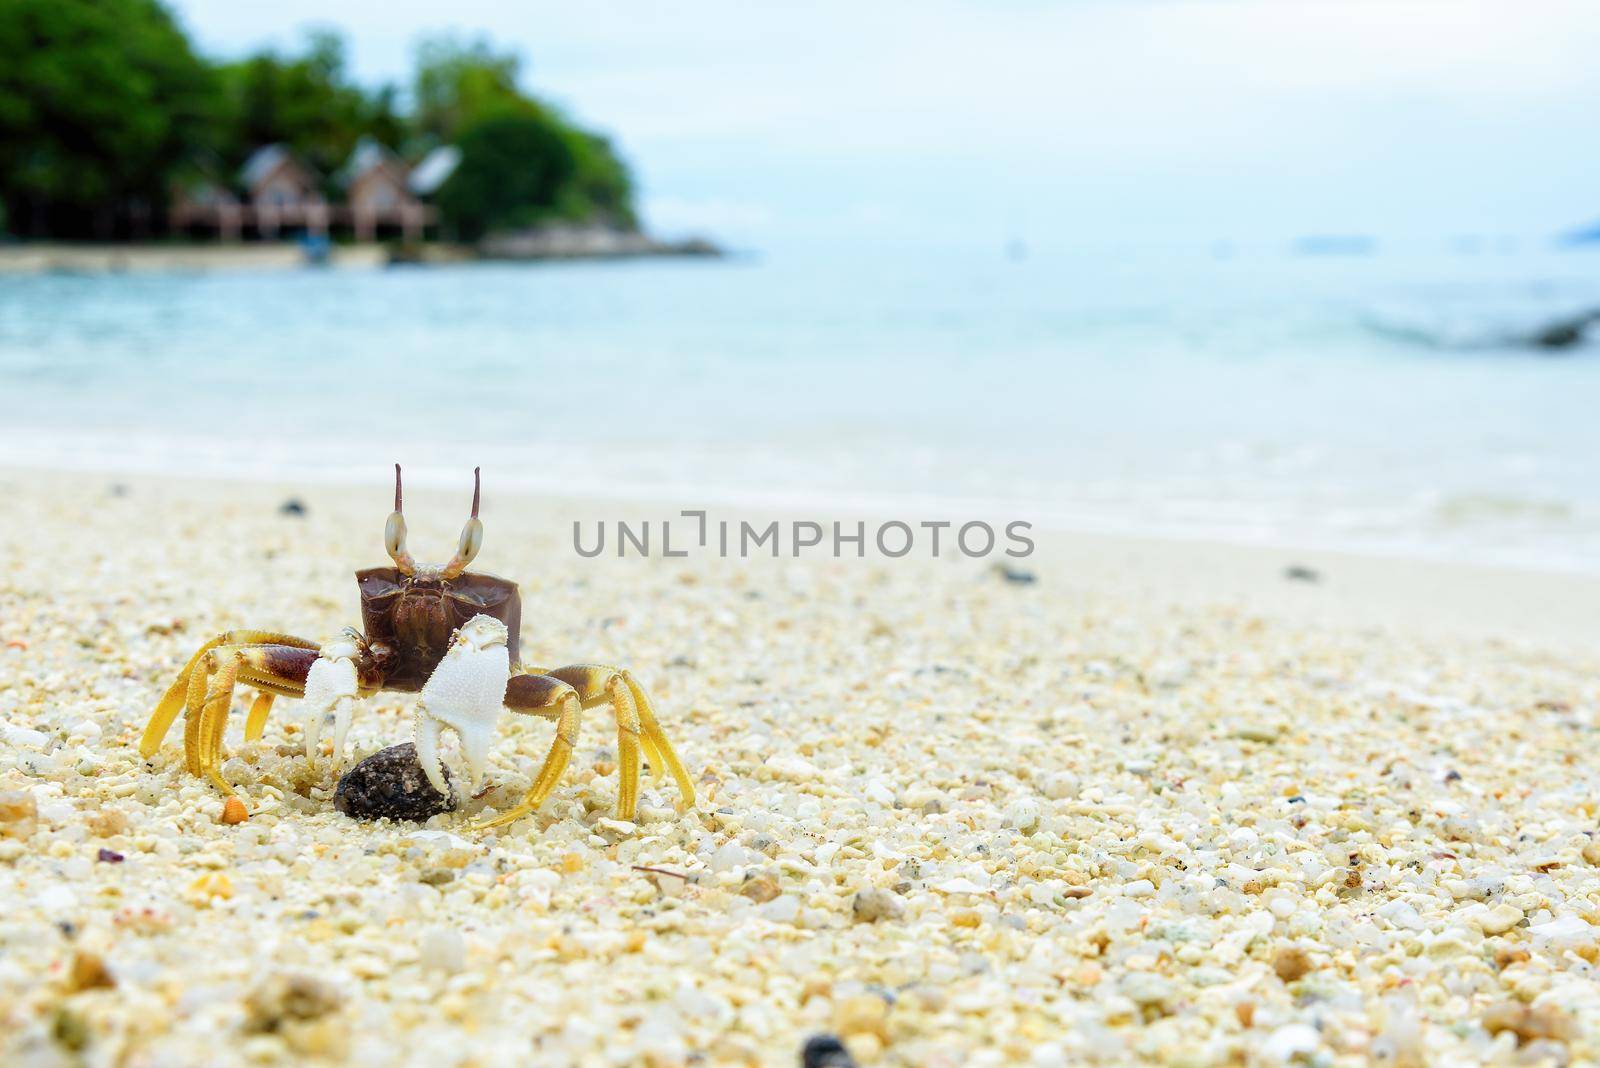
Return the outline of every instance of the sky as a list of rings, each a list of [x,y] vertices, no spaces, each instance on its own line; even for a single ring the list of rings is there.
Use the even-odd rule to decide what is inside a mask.
[[[525,85],[613,136],[636,173],[647,225],[667,234],[702,232],[736,243],[922,241],[943,243],[1274,240],[1309,234],[1366,234],[1422,241],[1474,234],[1541,238],[1600,220],[1600,6],[1587,0],[1176,0],[812,1],[794,6],[719,0],[594,0],[584,4],[479,0],[273,0],[177,0],[173,7],[207,54],[234,57],[267,45],[295,48],[309,26],[342,29],[355,75],[364,82],[407,81],[416,42],[426,34],[484,35],[524,56]]]

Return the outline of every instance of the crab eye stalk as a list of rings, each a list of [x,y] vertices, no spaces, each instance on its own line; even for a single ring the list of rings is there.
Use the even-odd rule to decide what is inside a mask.
[[[479,518],[473,517],[466,522],[461,533],[459,545],[455,555],[445,569],[445,577],[454,577],[459,574],[476,558],[481,547],[483,536],[483,526]]]
[[[483,526],[478,516],[480,501],[480,468],[474,468],[474,491],[471,515],[463,527],[457,551],[452,559],[444,568],[443,573],[444,578],[454,578],[461,574],[477,555],[481,547],[483,536]]]
[[[397,511],[389,516],[386,524],[385,535],[386,550],[402,573],[411,574],[414,569],[414,562],[406,547],[406,525],[402,514]]]
[[[388,518],[385,531],[385,543],[387,551],[402,574],[409,575],[414,573],[415,563],[406,547],[406,526],[402,511],[402,497],[400,464],[396,464],[395,510]]]

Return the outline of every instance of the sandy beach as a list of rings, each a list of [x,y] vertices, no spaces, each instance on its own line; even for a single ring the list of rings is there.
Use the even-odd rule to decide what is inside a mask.
[[[262,626],[325,641],[359,620],[352,569],[381,563],[389,490],[3,471],[0,482],[0,1059],[9,1064],[199,1065],[351,1060],[371,1064],[794,1064],[808,1036],[838,1034],[861,1065],[1587,1063],[1600,1058],[1600,853],[1591,749],[1600,715],[1600,578],[1158,540],[1039,534],[1028,583],[1006,581],[987,560],[581,559],[570,542],[572,520],[601,515],[596,505],[485,495],[483,569],[521,583],[526,660],[629,666],[648,687],[701,796],[694,812],[675,813],[671,781],[647,782],[636,827],[613,822],[615,730],[602,709],[589,714],[572,767],[540,813],[494,833],[470,832],[467,818],[520,800],[551,741],[548,722],[506,715],[484,797],[424,825],[355,822],[332,809],[333,773],[306,770],[297,702],[279,701],[261,743],[241,741],[246,697],[235,703],[224,768],[250,815],[225,825],[221,794],[185,772],[177,730],[148,765],[134,747],[152,708],[189,653],[219,630]],[[347,763],[410,737],[412,698],[383,693],[357,712]],[[413,548],[442,558],[453,544],[466,501],[418,489],[406,498]]]
[[[250,244],[75,244],[43,242],[0,246],[0,276],[46,274],[140,274],[287,271],[307,269],[305,249],[293,242]],[[332,247],[327,266],[339,268],[373,269],[385,266],[390,256],[383,245],[369,243]]]

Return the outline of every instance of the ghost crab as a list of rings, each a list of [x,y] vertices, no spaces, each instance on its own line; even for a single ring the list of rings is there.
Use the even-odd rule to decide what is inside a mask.
[[[414,732],[418,758],[435,789],[450,797],[438,747],[443,726],[456,730],[473,794],[477,792],[501,708],[555,720],[557,733],[542,767],[521,804],[479,825],[479,830],[508,824],[537,809],[550,794],[565,769],[575,745],[582,711],[609,703],[617,723],[619,782],[616,818],[632,821],[637,808],[641,754],[659,780],[664,769],[676,780],[682,809],[694,804],[693,784],[657,721],[648,695],[628,670],[586,663],[546,671],[519,664],[520,596],[515,582],[467,570],[482,544],[479,472],[475,470],[472,510],[452,559],[442,566],[417,563],[407,549],[399,464],[395,465],[395,507],[386,524],[385,545],[394,565],[357,571],[364,632],[348,627],[339,639],[323,645],[291,635],[263,630],[234,630],[213,637],[192,656],[154,710],[139,746],[145,759],[154,755],[181,710],[185,716],[184,745],[188,772],[204,776],[228,796],[234,792],[220,772],[223,737],[235,687],[242,684],[258,691],[245,721],[245,740],[259,739],[276,696],[302,698],[310,705],[305,737],[307,759],[314,767],[324,717],[334,715],[333,763],[342,765],[346,735],[355,701],[383,690],[419,693]]]

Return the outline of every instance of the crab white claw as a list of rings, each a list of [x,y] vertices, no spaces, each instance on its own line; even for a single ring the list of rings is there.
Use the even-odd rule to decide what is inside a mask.
[[[475,616],[456,631],[450,647],[423,687],[417,708],[414,737],[418,760],[433,787],[447,798],[452,794],[445,779],[439,749],[441,731],[446,725],[456,731],[467,767],[469,795],[478,792],[510,678],[507,628],[501,621],[486,615]]]
[[[314,767],[322,730],[327,714],[333,712],[335,721],[332,757],[335,771],[342,766],[346,739],[359,690],[354,660],[359,651],[355,643],[347,638],[323,646],[308,672],[305,684],[304,698],[311,711],[305,726],[305,748],[308,764]]]

